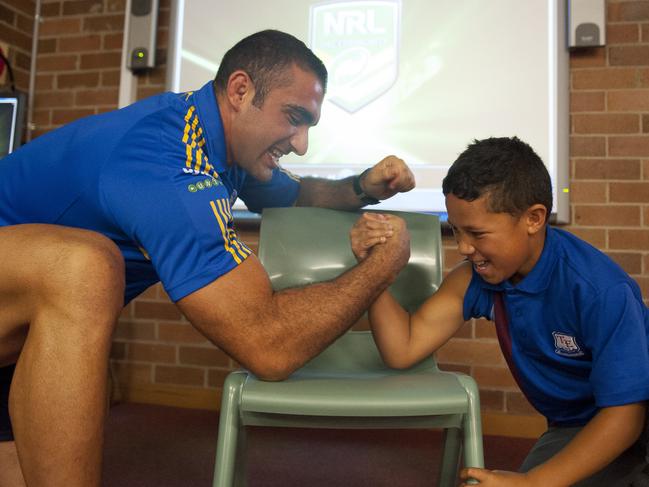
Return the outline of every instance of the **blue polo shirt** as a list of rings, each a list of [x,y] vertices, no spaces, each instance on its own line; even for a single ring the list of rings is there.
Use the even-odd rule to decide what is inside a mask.
[[[172,300],[176,301],[213,281],[245,260],[251,252],[238,238],[233,226],[232,205],[240,196],[252,211],[260,211],[265,207],[294,205],[299,189],[299,179],[284,170],[275,170],[271,182],[259,182],[237,167],[227,165],[223,127],[213,88],[210,81],[200,91],[178,94],[166,93],[143,100],[123,109],[82,119],[37,138],[0,161],[0,226],[28,223],[57,224],[94,230],[105,235],[116,243],[124,256],[126,267],[126,302],[160,279]]]
[[[495,285],[487,284],[475,271],[464,298],[464,318],[481,317],[496,321],[501,348],[519,386],[532,405],[548,419],[549,424],[562,426],[586,424],[601,408],[649,400],[649,312],[643,301],[639,286],[622,269],[603,253],[566,231],[548,227],[542,255],[530,273],[515,286],[508,281]]]

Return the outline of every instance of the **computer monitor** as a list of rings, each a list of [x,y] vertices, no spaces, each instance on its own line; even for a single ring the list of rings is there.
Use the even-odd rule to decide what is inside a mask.
[[[24,121],[25,97],[23,93],[17,92],[10,92],[6,93],[0,93],[0,158],[2,158],[15,150],[20,146]]]

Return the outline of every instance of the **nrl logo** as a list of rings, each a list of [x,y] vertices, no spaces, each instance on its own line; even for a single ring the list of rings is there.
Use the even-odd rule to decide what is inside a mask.
[[[399,33],[401,0],[367,0],[329,2],[312,6],[310,14],[310,47],[322,60],[329,70],[328,100],[352,114],[373,101],[388,90],[396,81],[398,69]]]

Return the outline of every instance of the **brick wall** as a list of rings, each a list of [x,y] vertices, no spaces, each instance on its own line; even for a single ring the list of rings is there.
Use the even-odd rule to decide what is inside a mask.
[[[606,252],[639,282],[645,298],[649,298],[649,0],[635,1],[608,0],[607,5],[607,47],[576,52],[571,55],[571,224],[566,228]],[[116,108],[124,6],[123,0],[45,0],[39,47],[35,109],[36,134],[42,133],[78,117]],[[225,374],[236,365],[196,332],[169,301],[161,287],[155,285],[123,311],[114,340],[112,369],[119,386],[116,390],[124,399],[199,407],[217,407],[220,384]],[[529,418],[538,430],[538,419],[516,386],[500,353],[492,324],[482,320],[466,324],[458,335],[439,352],[438,358],[444,368],[464,371],[473,375],[480,384],[483,407],[487,415]],[[25,0],[0,0],[0,39],[11,44],[21,86],[25,89],[31,42],[30,14],[34,4]],[[169,2],[162,0],[158,33],[158,58],[161,65],[139,81],[138,92],[140,98],[163,90]],[[449,236],[444,238],[446,270],[460,259]],[[256,249],[257,230],[252,226],[239,232],[242,237]]]
[[[0,5],[0,41],[8,43],[10,48],[8,53],[4,53],[8,58],[13,70],[16,89],[27,92],[29,84],[29,75],[32,41],[34,2],[30,0],[1,0]],[[6,76],[7,85],[0,87],[0,89],[8,89],[9,77]]]

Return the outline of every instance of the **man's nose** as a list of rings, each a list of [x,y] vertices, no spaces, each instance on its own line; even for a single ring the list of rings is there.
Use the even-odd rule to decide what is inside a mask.
[[[308,127],[300,127],[294,135],[290,138],[290,142],[293,152],[302,157],[307,151],[308,147]]]

